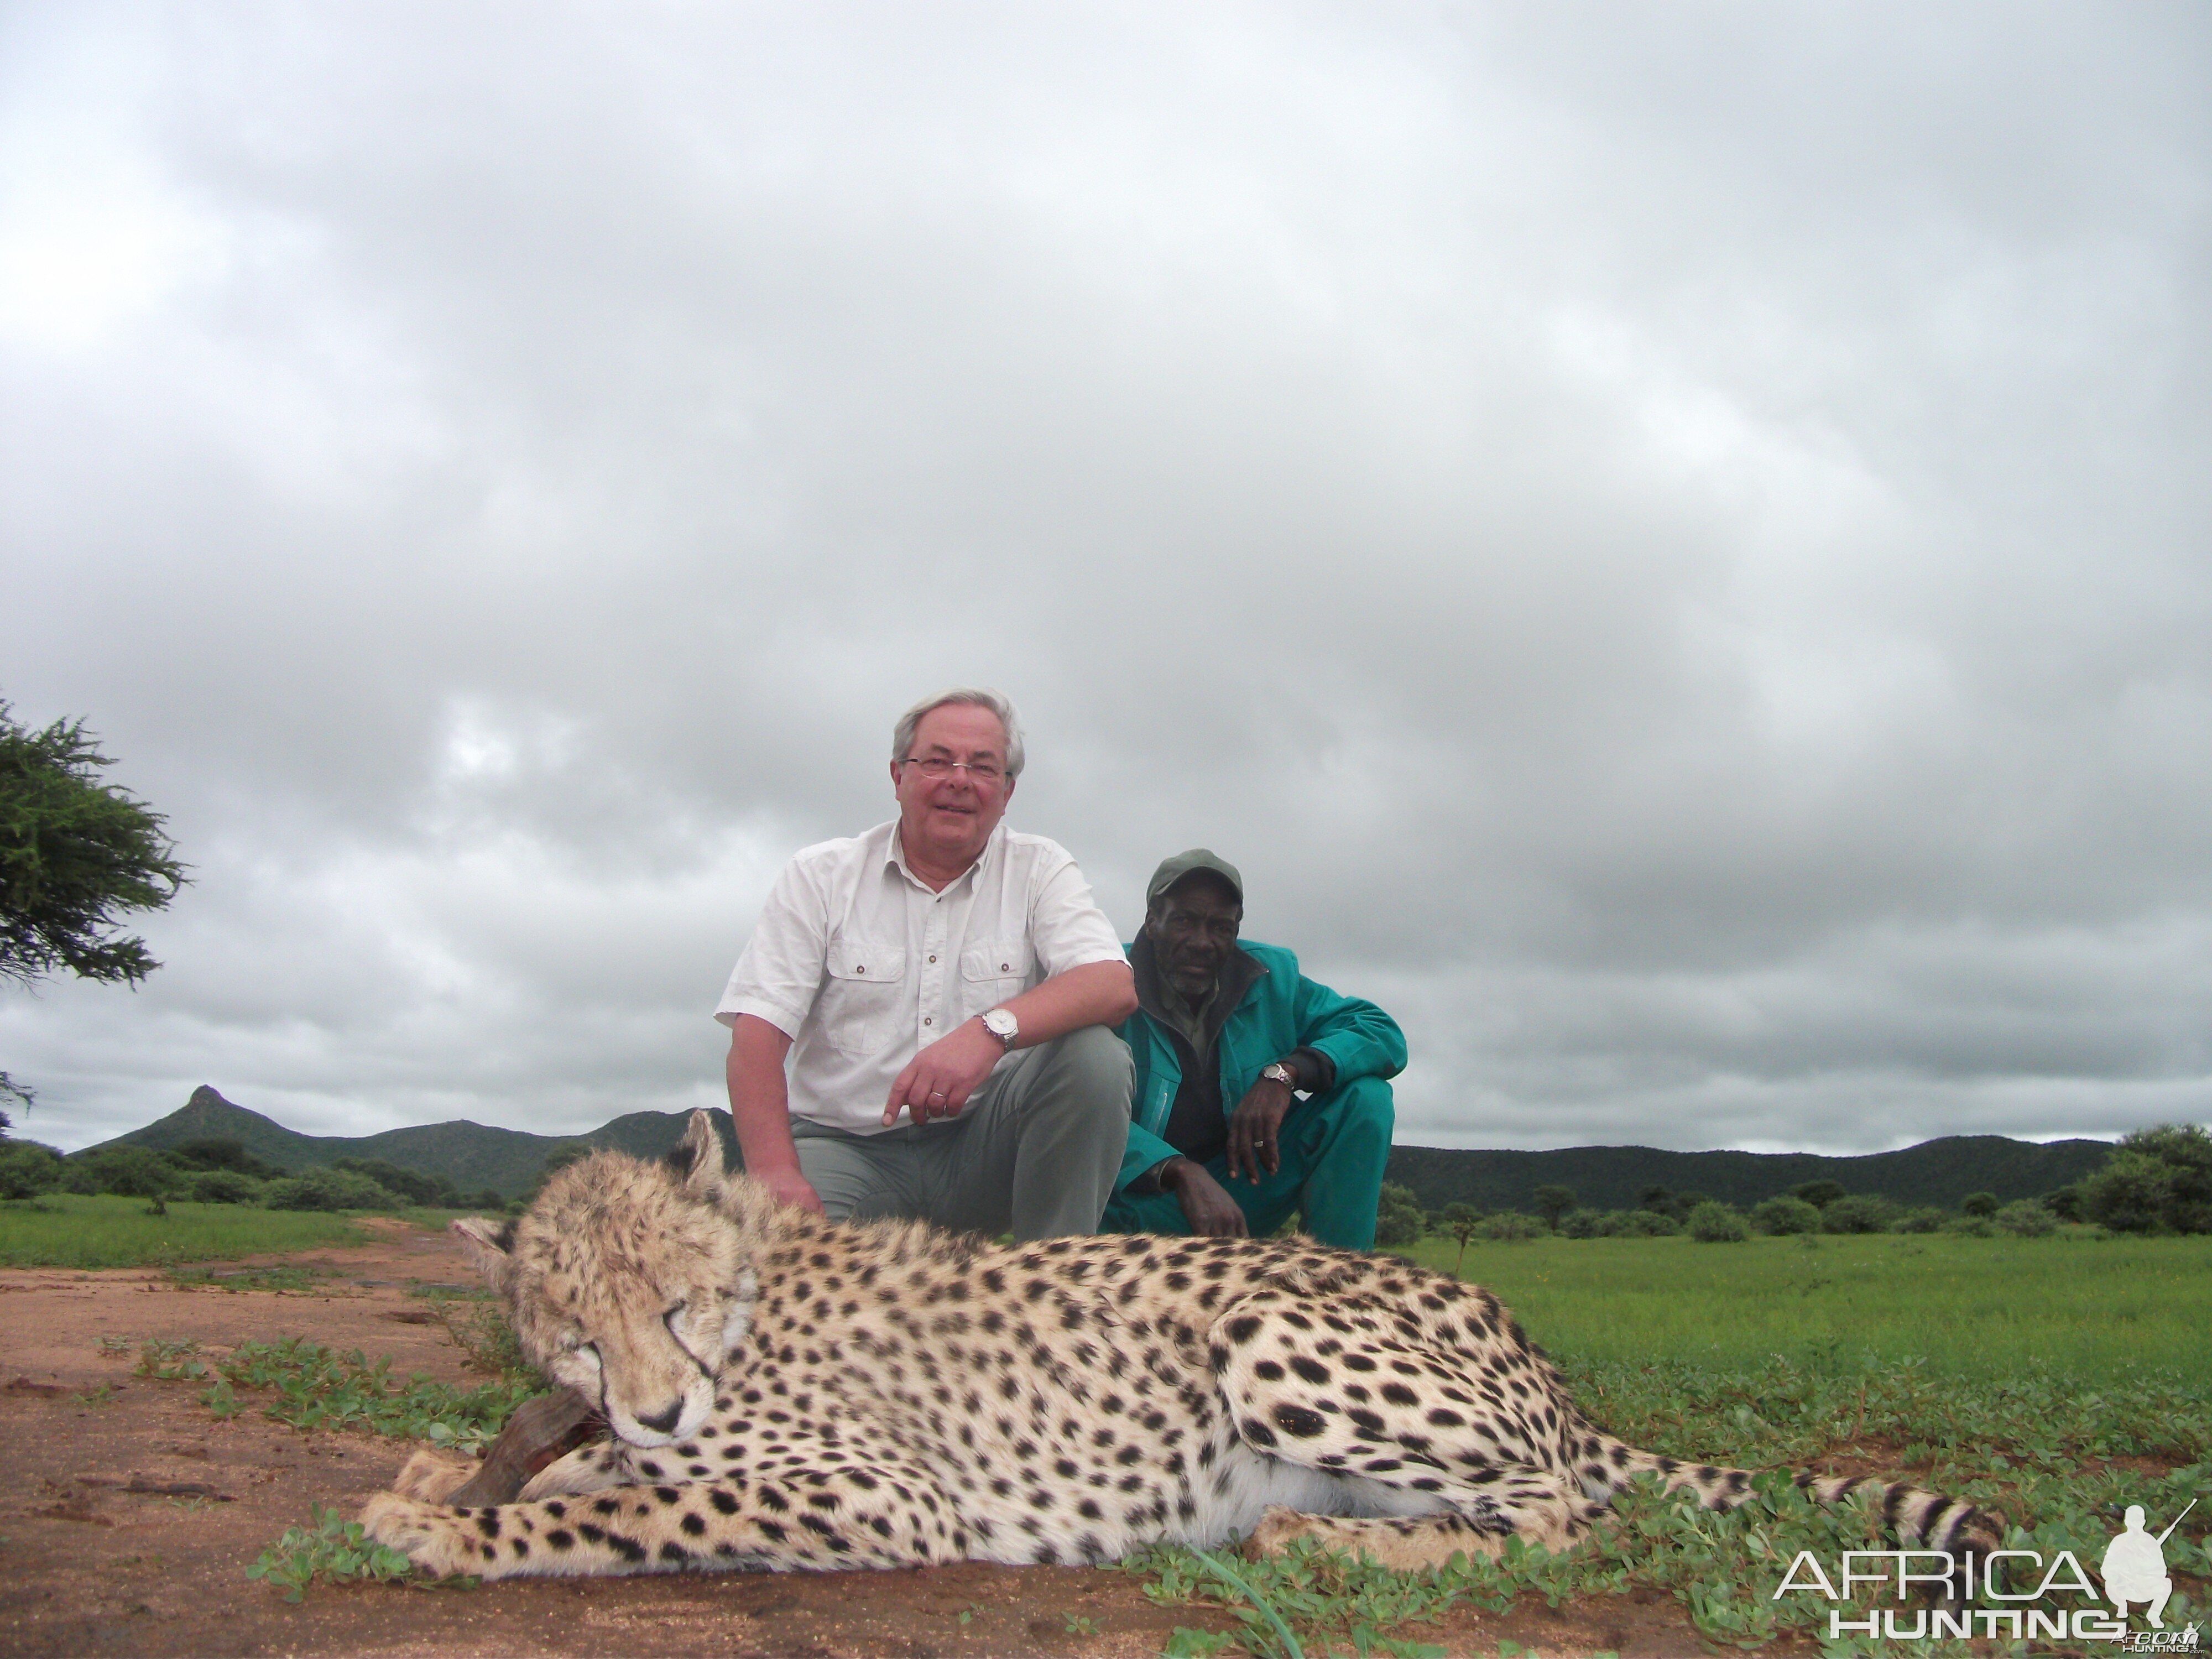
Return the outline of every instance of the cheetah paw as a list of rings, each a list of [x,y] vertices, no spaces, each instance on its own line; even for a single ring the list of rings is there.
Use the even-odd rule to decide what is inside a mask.
[[[1243,1543],[1242,1553],[1249,1559],[1258,1559],[1280,1552],[1294,1540],[1316,1535],[1317,1529],[1315,1516],[1282,1505],[1271,1505]]]
[[[481,1466],[477,1460],[424,1446],[415,1452],[395,1477],[391,1490],[400,1496],[426,1503],[441,1503],[474,1476]]]
[[[408,1556],[418,1567],[442,1577],[480,1570],[472,1545],[457,1525],[452,1511],[388,1492],[372,1498],[362,1513],[361,1522],[368,1536]]]

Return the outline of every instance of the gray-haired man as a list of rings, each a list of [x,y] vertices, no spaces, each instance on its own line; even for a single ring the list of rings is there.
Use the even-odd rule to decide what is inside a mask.
[[[1000,822],[1024,760],[1012,705],[998,692],[956,688],[916,703],[896,725],[890,771],[900,815],[861,836],[804,848],[776,881],[716,1013],[733,1032],[727,1065],[728,1095],[746,1170],[787,1201],[838,1217],[906,1216],[1022,1239],[1095,1231],[1120,1166],[1129,1122],[1131,1058],[1111,1029],[1137,1007],[1132,975],[1117,937],[1068,853],[1049,840],[1006,830]]]

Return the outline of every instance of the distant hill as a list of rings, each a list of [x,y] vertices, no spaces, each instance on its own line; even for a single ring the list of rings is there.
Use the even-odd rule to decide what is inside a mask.
[[[2039,1145],[1998,1136],[1945,1137],[1899,1151],[1856,1157],[1754,1153],[1735,1151],[1684,1152],[1640,1147],[1593,1147],[1533,1152],[1393,1147],[1385,1177],[1414,1190],[1425,1209],[1436,1210],[1452,1201],[1470,1202],[1486,1210],[1534,1210],[1531,1195],[1537,1185],[1559,1184],[1574,1189],[1582,1206],[1600,1210],[1634,1207],[1648,1188],[1662,1184],[1675,1193],[1695,1192],[1744,1207],[1806,1182],[1828,1178],[1854,1194],[1879,1194],[1906,1205],[1953,1207],[1968,1194],[1988,1190],[2002,1201],[2036,1196],[2077,1180],[2103,1165],[2113,1150],[2108,1143],[2076,1139]]]
[[[309,1136],[295,1132],[261,1114],[230,1103],[210,1085],[201,1085],[179,1111],[104,1144],[142,1146],[160,1152],[204,1136],[237,1139],[252,1155],[292,1171],[329,1165],[343,1157],[381,1158],[403,1167],[447,1178],[465,1193],[490,1188],[513,1197],[527,1191],[549,1150],[573,1139],[655,1158],[678,1144],[689,1114],[641,1112],[626,1115],[580,1136],[544,1136],[460,1121],[395,1129],[361,1137]],[[737,1161],[733,1128],[726,1109],[712,1114],[732,1162]]]
[[[2002,1200],[2039,1195],[2100,1168],[2112,1149],[2106,1142],[2076,1139],[2039,1145],[1996,1136],[1943,1138],[1898,1152],[1850,1158],[1733,1152],[1681,1152],[1638,1147],[1593,1147],[1536,1152],[1394,1147],[1386,1177],[1412,1188],[1427,1210],[1468,1200],[1486,1210],[1531,1209],[1534,1188],[1552,1182],[1574,1188],[1582,1205],[1601,1210],[1633,1207],[1646,1188],[1662,1184],[1676,1193],[1694,1191],[1745,1207],[1806,1182],[1832,1178],[1851,1193],[1878,1193],[1905,1204],[1952,1206],[1971,1192],[1990,1191]],[[465,1193],[489,1188],[513,1197],[528,1190],[548,1151],[571,1139],[655,1158],[678,1144],[689,1114],[638,1112],[618,1117],[580,1136],[545,1136],[459,1121],[351,1138],[301,1135],[202,1085],[179,1111],[109,1142],[164,1150],[204,1136],[234,1138],[255,1157],[291,1170],[328,1165],[344,1156],[378,1158],[450,1180]],[[732,1166],[738,1161],[730,1115],[718,1109],[712,1114]]]

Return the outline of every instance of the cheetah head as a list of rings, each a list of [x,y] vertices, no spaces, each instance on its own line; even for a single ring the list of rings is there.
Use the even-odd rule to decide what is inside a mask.
[[[726,1187],[720,1145],[707,1113],[696,1111],[680,1145],[664,1163],[650,1164],[616,1152],[599,1152],[556,1173],[524,1216],[503,1227],[477,1218],[453,1224],[474,1265],[507,1304],[521,1349],[548,1375],[592,1401],[621,1439],[644,1449],[668,1445],[695,1434],[714,1407],[716,1369],[747,1335],[758,1290],[738,1223],[721,1206]]]

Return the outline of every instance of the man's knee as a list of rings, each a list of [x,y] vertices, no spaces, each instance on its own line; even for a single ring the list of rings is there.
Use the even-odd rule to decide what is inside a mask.
[[[1133,1079],[1133,1062],[1130,1049],[1111,1029],[1102,1026],[1086,1026],[1067,1033],[1044,1046],[1048,1054],[1041,1056],[1084,1097],[1112,1100],[1126,1113]]]
[[[1382,1078],[1368,1077],[1351,1080],[1325,1097],[1334,1109],[1340,1122],[1339,1135],[1375,1141],[1388,1147],[1395,1129],[1395,1100],[1390,1083]]]

